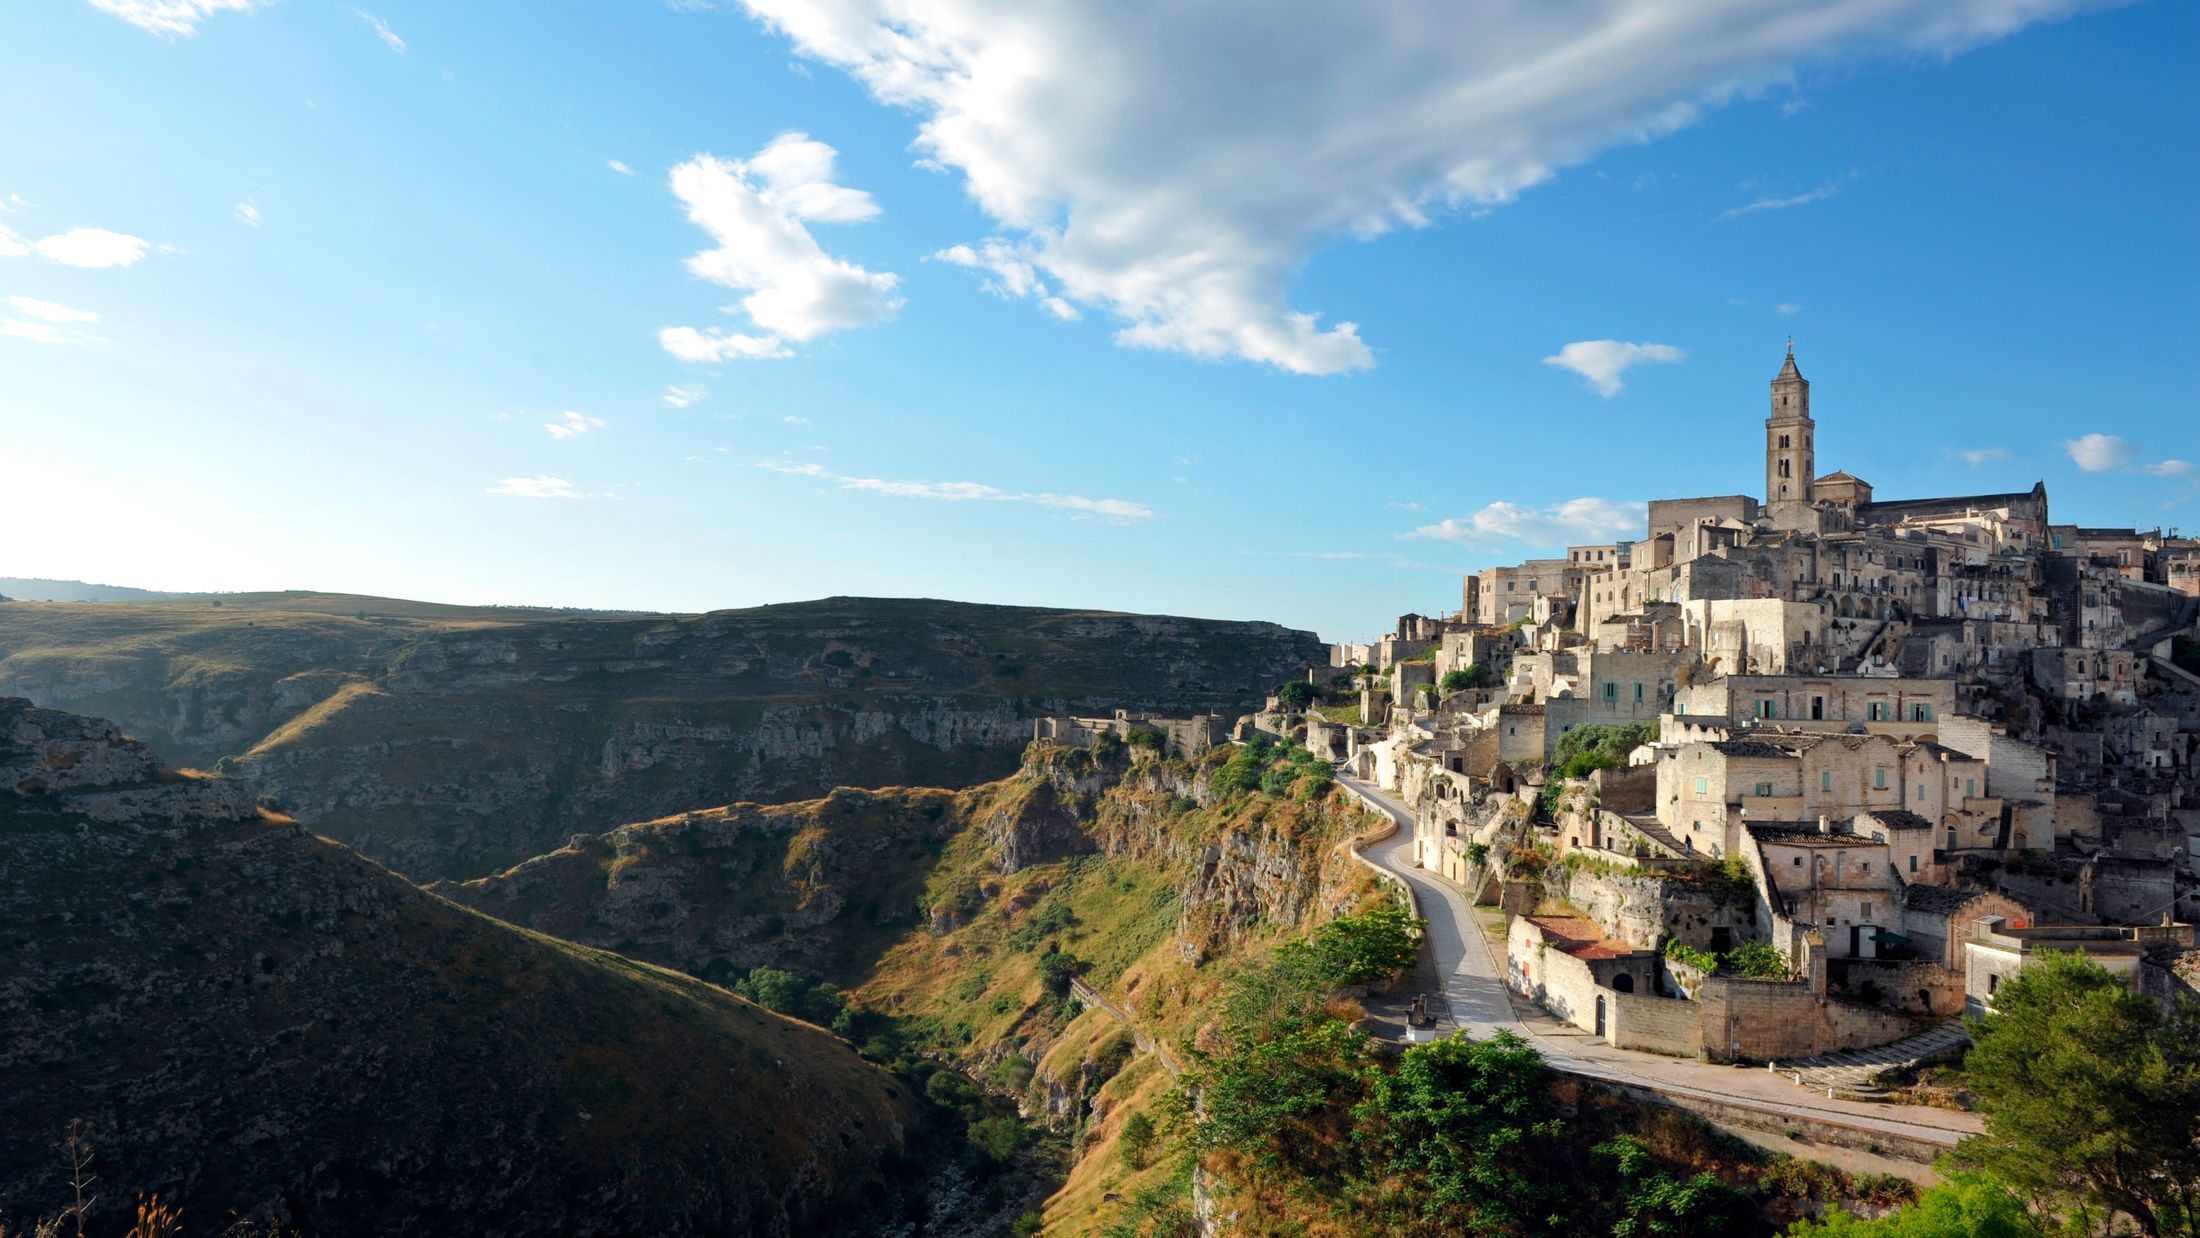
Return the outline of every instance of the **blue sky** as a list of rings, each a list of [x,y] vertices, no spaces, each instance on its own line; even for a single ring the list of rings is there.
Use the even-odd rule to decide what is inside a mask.
[[[171,0],[0,0],[0,371],[0,479],[15,496],[0,571],[169,588],[323,588],[437,599],[697,610],[838,594],[908,595],[1273,619],[1342,639],[1370,637],[1402,611],[1456,608],[1459,572],[1628,533],[1648,497],[1755,491],[1766,387],[1790,332],[1814,389],[1822,470],[1850,469],[1892,497],[2048,486],[2056,520],[2200,529],[2194,365],[2200,330],[2200,91],[2188,69],[2200,22],[2193,5],[1969,0],[1786,7],[1709,1],[1687,15],[1572,4],[1482,10],[1406,0],[1383,6],[1028,6],[996,0],[570,4]]]

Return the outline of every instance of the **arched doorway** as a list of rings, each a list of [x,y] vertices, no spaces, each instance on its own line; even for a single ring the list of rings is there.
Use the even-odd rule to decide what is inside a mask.
[[[1599,994],[1596,999],[1595,1010],[1595,1035],[1600,1038],[1605,1037],[1607,1024],[1607,1001],[1603,995]]]
[[[1635,980],[1631,974],[1621,973],[1614,977],[1612,988],[1616,993],[1633,993],[1635,988]]]

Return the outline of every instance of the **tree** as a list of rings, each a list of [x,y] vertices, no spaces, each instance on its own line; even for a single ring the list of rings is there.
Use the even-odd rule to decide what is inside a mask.
[[[1451,670],[1442,679],[1440,685],[1442,691],[1447,694],[1466,689],[1475,689],[1489,686],[1492,677],[1489,671],[1478,662],[1464,668]]]
[[[1562,735],[1547,762],[1548,769],[1562,778],[1583,778],[1593,771],[1622,765],[1635,747],[1657,740],[1659,725],[1655,721],[1626,724],[1597,724],[1577,726]]]
[[[1189,1139],[1198,1152],[1232,1150],[1251,1168],[1263,1172],[1282,1170],[1301,1176],[1333,1176],[1339,1171],[1350,1128],[1351,1107],[1368,1081],[1364,1068],[1372,1052],[1369,1038],[1341,1021],[1317,1015],[1294,1014],[1282,1018],[1259,1034],[1250,1028],[1232,1028],[1228,1050],[1204,1057],[1200,1069],[1183,1077],[1182,1094],[1199,1098]]]
[[[1595,1155],[1615,1161],[1621,1188],[1619,1215],[1612,1228],[1613,1238],[1709,1238],[1714,1235],[1754,1233],[1757,1212],[1747,1195],[1705,1171],[1683,1179],[1663,1169],[1645,1144],[1631,1136],[1620,1135],[1593,1149]]]
[[[1969,1085],[1987,1119],[1984,1133],[1965,1139],[1955,1152],[1957,1162],[1980,1168],[2018,1194],[2095,1232],[2104,1232],[2119,1211],[2151,1238],[2200,1234],[2200,1012],[2187,1002],[2171,1013],[2151,998],[2129,992],[2125,979],[2086,959],[2082,952],[2052,953],[2000,982],[1987,1017],[1966,1022],[1975,1043],[1964,1062]]]
[[[1011,1161],[1023,1143],[1026,1132],[1024,1125],[1013,1116],[997,1115],[972,1121],[967,1128],[967,1141],[975,1148],[997,1164]]]
[[[1563,1129],[1540,1055],[1520,1037],[1502,1030],[1483,1042],[1455,1036],[1406,1050],[1395,1071],[1370,1073],[1367,1098],[1356,1108],[1374,1181],[1387,1182],[1388,1208],[1412,1216],[1417,1232],[1495,1234],[1547,1231],[1551,1217],[1567,1210],[1571,1186],[1543,1168],[1563,1162]]]
[[[1141,1112],[1131,1114],[1126,1120],[1119,1137],[1119,1154],[1125,1167],[1133,1171],[1144,1169],[1156,1138],[1155,1125],[1147,1115]]]
[[[1312,705],[1317,697],[1317,690],[1313,684],[1302,681],[1294,681],[1281,685],[1275,692],[1279,703],[1284,709],[1294,711],[1303,711]]]
[[[1340,917],[1316,928],[1310,940],[1325,975],[1333,984],[1350,986],[1374,983],[1415,964],[1419,956],[1425,921],[1417,920],[1395,905],[1384,905],[1359,915]]]
[[[1913,1205],[1879,1220],[1862,1220],[1837,1207],[1816,1221],[1801,1220],[1787,1231],[1788,1238],[2046,1238],[2047,1230],[2008,1189],[1981,1176],[1958,1174],[1924,1192]]]

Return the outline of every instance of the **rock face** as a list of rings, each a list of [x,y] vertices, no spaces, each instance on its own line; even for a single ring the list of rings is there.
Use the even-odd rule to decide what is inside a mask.
[[[1309,924],[1337,911],[1360,870],[1334,850],[1335,841],[1364,826],[1361,811],[1339,794],[1312,805],[1261,798],[1210,813],[1207,765],[1040,745],[1009,778],[959,792],[932,789],[838,790],[823,799],[782,805],[735,804],[573,837],[566,846],[490,877],[433,884],[432,891],[517,925],[644,958],[711,979],[767,963],[853,985],[892,944],[916,931],[951,932],[969,913],[952,894],[927,901],[928,878],[948,852],[980,853],[988,870],[1004,874],[1082,854],[1130,855],[1155,861],[1183,875],[1179,949],[1194,961],[1227,951],[1250,927]]]
[[[67,1170],[54,1145],[77,1118],[98,1158],[94,1232],[118,1231],[134,1196],[153,1190],[211,1224],[231,1215],[277,1219],[305,1233],[501,1232],[599,1234],[802,1233],[873,1227],[900,1214],[903,1183],[892,1170],[915,1114],[896,1084],[833,1037],[676,974],[513,930],[442,900],[284,819],[260,811],[231,783],[171,776],[110,726],[0,700],[0,1114],[0,1208],[19,1223],[65,1204]]]
[[[155,749],[223,767],[330,835],[416,878],[469,877],[546,852],[571,835],[717,803],[814,797],[836,786],[967,785],[1010,772],[1037,716],[1127,708],[1172,715],[1240,710],[1325,656],[1313,634],[1262,624],[901,600],[835,599],[690,617],[428,623],[235,610],[217,622],[196,611],[187,625],[160,607],[9,605],[0,608],[0,688],[52,706],[101,705]]]

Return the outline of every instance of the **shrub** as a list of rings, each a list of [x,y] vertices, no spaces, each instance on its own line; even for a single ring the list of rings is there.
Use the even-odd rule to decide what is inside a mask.
[[[1318,696],[1317,690],[1313,684],[1301,681],[1294,681],[1279,686],[1276,695],[1280,705],[1285,709],[1293,711],[1303,711],[1312,705]]]
[[[1447,694],[1467,689],[1487,688],[1493,678],[1487,668],[1477,663],[1461,669],[1455,669],[1447,673],[1440,682],[1441,690]]]
[[[967,1138],[971,1146],[992,1161],[1005,1164],[1013,1158],[1024,1142],[1027,1129],[1015,1118],[1003,1114],[971,1121],[967,1129]]]
[[[1133,1113],[1126,1119],[1118,1143],[1119,1155],[1125,1168],[1135,1172],[1146,1168],[1156,1137],[1156,1128],[1151,1119],[1143,1113]]]
[[[1127,742],[1130,746],[1155,751],[1159,751],[1164,748],[1166,737],[1163,731],[1151,728],[1133,728],[1128,732]]]

